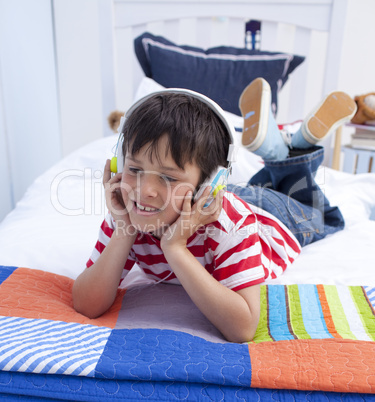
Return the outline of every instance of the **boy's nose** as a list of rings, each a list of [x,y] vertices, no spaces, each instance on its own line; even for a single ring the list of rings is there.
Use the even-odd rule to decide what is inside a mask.
[[[158,193],[157,188],[157,183],[158,175],[157,175],[153,173],[145,173],[139,178],[138,189],[138,195],[139,193],[141,199],[144,198],[154,198],[156,197]]]

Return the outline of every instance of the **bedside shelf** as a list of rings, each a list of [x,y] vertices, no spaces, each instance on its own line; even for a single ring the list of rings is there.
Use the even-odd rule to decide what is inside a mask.
[[[352,136],[352,143],[344,146],[341,148],[344,154],[343,171],[350,173],[375,173],[375,145],[374,141],[375,137],[375,126],[373,125],[357,124],[349,123],[345,126],[355,129],[354,133]]]
[[[342,149],[344,153],[343,171],[350,173],[375,173],[375,149],[362,149],[356,148],[349,146],[344,146]]]

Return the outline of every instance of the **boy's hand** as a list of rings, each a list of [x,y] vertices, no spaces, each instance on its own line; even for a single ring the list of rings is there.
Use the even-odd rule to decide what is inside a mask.
[[[188,238],[192,235],[200,228],[203,226],[216,221],[221,213],[223,201],[224,190],[220,190],[215,198],[207,208],[203,208],[210,194],[211,187],[207,187],[201,197],[192,205],[192,192],[188,191],[183,201],[182,211],[179,218],[165,231],[161,239],[161,247],[164,252],[172,247],[180,246],[185,248]]]
[[[105,192],[106,205],[117,225],[123,228],[131,226],[131,224],[126,206],[127,200],[124,200],[121,191],[121,182],[122,174],[120,173],[116,174],[111,178],[110,164],[110,160],[108,159],[105,165],[103,177],[103,184]]]

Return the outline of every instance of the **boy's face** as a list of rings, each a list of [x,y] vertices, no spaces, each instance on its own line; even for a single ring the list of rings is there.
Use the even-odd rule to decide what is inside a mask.
[[[166,155],[167,137],[163,136],[157,144],[157,151],[151,160],[148,149],[148,145],[144,146],[137,154],[133,155],[128,153],[125,157],[125,162],[122,176],[121,191],[131,222],[140,232],[153,232],[157,236],[161,236],[164,229],[176,221],[180,215],[184,198],[189,190],[193,192],[199,182],[201,172],[199,167],[194,163],[185,165],[183,170],[178,167],[169,152]]]

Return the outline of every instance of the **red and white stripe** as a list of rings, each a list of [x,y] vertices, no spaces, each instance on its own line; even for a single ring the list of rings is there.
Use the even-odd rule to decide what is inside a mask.
[[[195,233],[188,239],[187,247],[197,259],[213,276],[225,286],[235,291],[256,284],[261,283],[270,276],[274,278],[280,276],[290,265],[300,253],[301,248],[297,240],[287,227],[271,214],[257,207],[250,205],[231,193],[226,193],[224,198],[223,209],[217,222],[206,226],[204,230]],[[124,268],[124,278],[135,263],[144,271],[147,276],[157,281],[165,279],[171,271],[160,247],[160,241],[149,234],[142,233],[138,235]],[[99,233],[99,238],[87,266],[91,266],[97,259],[107,244],[114,230],[114,221],[109,213],[102,224]],[[180,283],[173,273],[165,281],[173,283]]]

